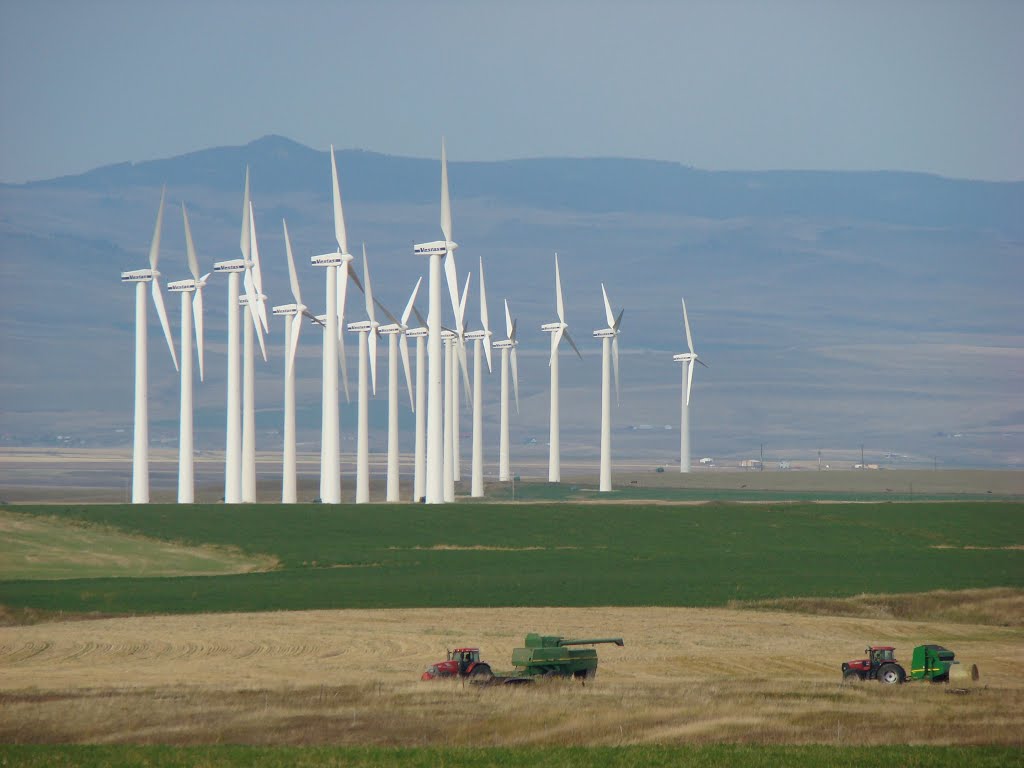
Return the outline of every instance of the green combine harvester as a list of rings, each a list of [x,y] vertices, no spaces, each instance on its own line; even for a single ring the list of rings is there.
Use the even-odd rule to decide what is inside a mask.
[[[598,663],[597,651],[593,648],[577,648],[569,646],[592,645],[610,643],[623,648],[624,644],[623,638],[569,639],[559,636],[545,636],[535,633],[530,633],[525,636],[524,647],[514,649],[512,655],[512,663],[517,669],[518,674],[529,676],[560,677],[573,677],[584,681],[593,678],[596,674]]]

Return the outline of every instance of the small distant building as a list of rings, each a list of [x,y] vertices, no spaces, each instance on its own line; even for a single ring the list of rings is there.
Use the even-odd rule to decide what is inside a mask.
[[[705,457],[700,459],[699,464],[706,466],[714,466],[713,458],[709,457]]]
[[[787,470],[791,469],[790,462],[786,461],[778,461],[778,469],[783,470]]]
[[[761,461],[757,459],[745,459],[741,460],[739,466],[743,469],[761,469],[762,465]]]

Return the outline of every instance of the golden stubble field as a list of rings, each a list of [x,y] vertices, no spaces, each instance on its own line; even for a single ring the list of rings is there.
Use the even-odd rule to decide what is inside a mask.
[[[879,744],[883,743],[1024,745],[1024,631],[1019,627],[901,621],[885,618],[848,618],[743,610],[667,608],[365,610],[139,617],[0,627],[0,742],[331,744],[420,745],[603,745],[698,742]],[[623,636],[626,647],[599,646],[600,674],[586,686],[564,681],[485,689],[450,681],[421,682],[423,668],[456,644],[477,644],[496,671],[508,670],[511,651],[528,631],[577,636]],[[859,655],[867,643],[893,643],[906,663],[915,644],[941,643],[981,669],[982,679],[958,695],[949,686],[918,683],[888,688],[876,683],[842,685],[838,665]]]

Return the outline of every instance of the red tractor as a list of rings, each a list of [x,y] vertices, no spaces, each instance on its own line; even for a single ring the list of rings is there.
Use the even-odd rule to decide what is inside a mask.
[[[868,658],[848,661],[842,664],[843,682],[854,682],[862,680],[877,680],[884,683],[891,684],[904,683],[907,677],[904,669],[896,660],[894,656],[894,647],[888,646],[871,646],[865,649]]]
[[[446,660],[429,666],[420,678],[424,680],[457,677],[478,680],[488,680],[494,677],[490,665],[480,660],[480,652],[478,648],[457,648],[448,651]]]

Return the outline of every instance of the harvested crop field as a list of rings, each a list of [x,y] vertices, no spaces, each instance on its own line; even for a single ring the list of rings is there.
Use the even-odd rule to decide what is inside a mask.
[[[52,623],[0,628],[0,743],[107,743],[445,746],[604,745],[734,742],[769,744],[985,744],[1024,747],[1024,631],[1017,627],[823,616],[743,610],[678,608],[460,609],[363,610],[163,616]],[[507,670],[511,651],[528,631],[580,636],[623,636],[626,647],[598,646],[601,665],[597,679],[585,687],[558,680],[521,688],[479,688],[454,682],[420,682],[423,667],[443,657],[446,646],[477,644],[496,671]],[[892,643],[905,660],[914,644],[942,643],[981,669],[982,679],[957,696],[950,686],[916,683],[888,688],[876,683],[841,685],[838,665],[859,655],[867,643]]]

